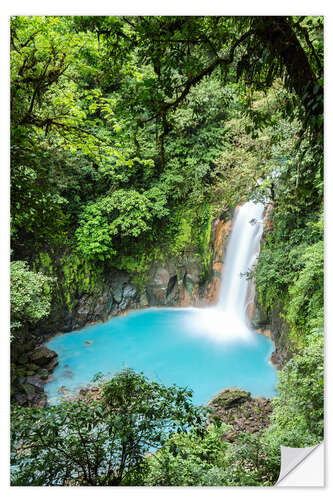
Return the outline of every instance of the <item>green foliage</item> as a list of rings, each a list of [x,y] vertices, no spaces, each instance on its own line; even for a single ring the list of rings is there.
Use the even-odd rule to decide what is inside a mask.
[[[272,426],[266,431],[266,438],[272,447],[277,448],[281,445],[293,447],[301,447],[312,446],[322,441],[324,429],[324,394],[323,390],[324,380],[324,369],[323,332],[308,337],[307,344],[301,354],[294,356],[280,372],[278,386],[279,396],[273,400],[274,411],[271,418]]]
[[[322,238],[322,230],[316,223],[300,219],[298,223],[302,228],[291,229],[285,226],[289,218],[289,213],[277,214],[273,217],[276,222],[275,231],[270,234],[264,247],[261,252],[256,272],[256,282],[259,293],[259,299],[264,308],[270,310],[280,304],[286,312],[284,316],[290,327],[292,339],[301,347],[304,337],[314,329],[323,327],[324,317],[324,244]]]
[[[229,444],[221,440],[222,435],[227,431],[229,427],[225,425],[217,427],[211,423],[200,436],[196,430],[188,434],[176,434],[171,437],[164,446],[147,460],[149,470],[144,480],[144,484],[150,486],[203,486],[224,485],[223,480],[225,480],[223,469],[226,463],[225,454]]]
[[[304,334],[314,329],[323,327],[324,317],[324,242],[320,241],[307,247],[304,252],[300,257],[300,262],[301,270],[289,289],[290,301],[287,311],[286,318],[294,331],[298,331]]]
[[[53,279],[42,274],[30,271],[26,262],[20,261],[12,261],[10,267],[11,291],[11,333],[12,337],[17,337],[24,326],[36,324],[39,320],[46,317],[50,313],[51,293]]]
[[[277,450],[269,445],[264,436],[260,433],[251,434],[247,433],[241,433],[238,438],[236,443],[230,448],[226,457],[227,466],[224,471],[227,486],[271,486],[275,484],[278,478],[280,470],[280,449]],[[266,433],[269,433],[269,427]]]
[[[323,325],[323,153],[322,149],[323,23],[322,16],[12,16],[11,21],[11,234],[15,260],[11,265],[12,289],[12,328],[15,336],[49,314],[52,289],[59,304],[71,309],[74,297],[98,292],[105,273],[113,267],[126,270],[141,289],[152,261],[171,257],[178,262],[189,252],[196,255],[207,272],[211,258],[209,243],[212,217],[229,217],[234,207],[250,198],[271,203],[273,208],[255,275],[260,304],[269,314],[275,307],[282,310],[299,353],[281,371],[278,398],[274,401],[273,424],[264,435],[241,435],[231,446],[220,439],[225,427],[192,428],[203,416],[191,404],[189,391],[152,384],[143,377],[126,371],[103,385],[102,400],[74,401],[45,409],[13,410],[13,484],[72,484],[233,485],[272,485],[278,475],[280,443],[290,446],[310,446],[322,439],[323,366],[321,329]],[[147,459],[152,448],[160,450]],[[32,262],[33,273],[24,261]]]
[[[134,190],[117,190],[112,195],[99,199],[96,203],[92,203],[87,206],[81,217],[80,225],[77,231],[78,247],[82,254],[89,258],[97,257],[103,261],[105,257],[109,257],[117,252],[113,247],[113,238],[117,236],[123,238],[130,236],[136,237],[150,229],[149,223],[151,218],[149,200],[143,195]]]
[[[204,418],[201,409],[193,406],[190,400],[191,392],[174,386],[168,387],[149,381],[142,375],[126,369],[100,385],[101,399],[97,400],[90,395],[84,400],[64,401],[58,405],[45,408],[32,408],[14,407],[12,414],[12,485],[88,485],[103,486],[131,484],[137,478],[141,476],[146,453],[162,444],[173,433],[183,431],[195,424],[200,425]]]
[[[182,212],[179,224],[177,228],[177,233],[171,248],[171,252],[177,255],[181,254],[186,248],[188,248],[191,243],[192,239],[193,219],[193,215],[190,211],[184,214]]]

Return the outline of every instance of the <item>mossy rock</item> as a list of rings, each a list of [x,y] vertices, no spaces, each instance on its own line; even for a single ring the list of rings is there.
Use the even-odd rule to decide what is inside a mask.
[[[35,389],[32,385],[28,383],[23,383],[25,384],[21,384],[20,388],[24,388],[23,389],[28,396],[33,395],[36,393]]]
[[[238,407],[251,399],[251,393],[238,388],[233,388],[229,389],[226,389],[220,392],[217,397],[212,400],[211,403],[213,406],[217,406],[221,408],[228,409]]]
[[[49,374],[48,370],[44,368],[40,368],[37,373],[38,373],[39,376],[44,380],[48,378]]]
[[[30,363],[27,368],[31,371],[38,372],[40,370],[40,366],[37,365],[33,363]]]

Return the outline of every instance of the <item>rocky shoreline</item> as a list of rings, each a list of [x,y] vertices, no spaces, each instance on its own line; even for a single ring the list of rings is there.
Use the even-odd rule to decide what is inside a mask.
[[[41,345],[34,348],[29,344],[16,345],[12,351],[11,360],[11,392],[12,399],[21,405],[30,406],[37,406],[44,407],[47,403],[47,397],[44,391],[44,386],[50,379],[51,375],[58,363],[58,357],[57,353]]]
[[[273,409],[270,399],[261,397],[252,397],[251,393],[239,388],[226,388],[219,393],[206,405],[211,411],[207,424],[217,421],[221,421],[226,424],[231,426],[230,430],[222,436],[223,440],[231,443],[236,442],[241,432],[256,433],[261,433],[271,424],[270,417]],[[101,385],[88,384],[86,387],[80,389],[75,393],[68,390],[64,387],[61,393],[63,398],[67,401],[85,401],[89,402],[101,399]]]
[[[204,282],[201,281],[204,270],[201,256],[187,252],[179,259],[170,258],[165,261],[156,261],[151,264],[144,287],[140,289],[132,283],[130,275],[126,272],[115,269],[105,279],[103,283],[97,283],[92,293],[73,297],[70,309],[66,303],[53,303],[51,314],[32,331],[26,333],[26,339],[12,344],[11,349],[11,399],[20,404],[31,406],[45,406],[47,397],[44,392],[44,386],[57,364],[57,354],[53,351],[49,351],[43,344],[52,337],[58,334],[77,330],[94,323],[106,321],[113,317],[125,314],[130,311],[151,307],[172,307],[205,306],[216,302],[220,285],[225,250],[232,223],[231,221],[224,222],[221,218],[212,221],[210,241],[210,264],[209,271]],[[35,357],[43,350],[44,355],[37,363]]]
[[[202,307],[216,303],[219,291],[227,242],[233,222],[216,219],[212,222],[210,243],[211,253],[210,271],[206,281],[201,284],[202,265],[199,256],[185,255],[179,263],[173,261],[152,263],[145,285],[141,291],[131,283],[131,279],[128,273],[116,270],[93,295],[83,295],[77,299],[70,311],[65,310],[61,313],[56,309],[48,320],[31,333],[28,341],[12,344],[11,349],[11,399],[18,403],[29,406],[46,406],[47,398],[44,388],[58,362],[56,353],[47,349],[43,344],[46,340],[58,334],[78,330],[90,324],[108,320],[113,317],[125,314],[130,311],[150,307],[184,307],[191,306]],[[270,336],[275,348],[270,361],[279,369],[290,356],[287,350],[280,346],[280,340],[284,338],[285,325],[277,321],[277,315],[270,319],[262,312],[254,298],[251,319],[256,332]],[[283,328],[283,336],[279,333]]]
[[[210,417],[210,421],[219,420],[226,424],[231,425],[232,429],[223,436],[223,440],[230,442],[237,441],[240,432],[256,433],[261,432],[270,425],[270,416],[273,409],[270,399],[261,397],[251,397],[251,393],[239,388],[228,388],[223,390],[209,402],[207,406],[213,411]]]

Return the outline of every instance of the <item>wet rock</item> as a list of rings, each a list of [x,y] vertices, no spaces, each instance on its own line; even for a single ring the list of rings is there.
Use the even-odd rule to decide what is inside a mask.
[[[137,294],[138,293],[136,288],[132,285],[128,284],[124,286],[123,293],[123,298],[126,299],[132,299],[136,298]]]
[[[37,365],[41,367],[45,367],[49,365],[57,356],[57,354],[55,351],[51,350],[44,346],[40,346],[35,349],[30,356],[31,361],[32,361]]]
[[[175,270],[174,268],[170,270],[164,267],[158,265],[154,265],[151,270],[149,278],[146,284],[146,291],[150,306],[151,305],[165,305],[167,301],[167,294],[168,284],[171,277],[175,275]]]
[[[109,293],[108,291],[104,291],[98,298],[93,307],[91,317],[93,321],[96,321],[105,320],[108,314],[107,309],[108,309]]]
[[[190,298],[193,294],[195,289],[195,282],[186,274],[183,280],[184,286],[186,290],[190,296]]]
[[[118,304],[122,301],[123,291],[123,283],[115,283],[113,287],[113,295],[114,301],[118,303]]]
[[[109,315],[111,313],[113,302],[113,297],[111,291],[110,292],[108,299],[106,303],[106,315]]]
[[[126,310],[129,303],[128,299],[123,299],[118,306],[119,311],[121,311],[122,312]]]
[[[52,372],[54,369],[58,364],[58,360],[57,358],[53,358],[50,362],[45,368],[50,372]]]
[[[47,397],[44,393],[38,401],[37,406],[42,407],[40,408],[44,408],[46,406],[47,402]]]
[[[59,323],[59,327],[55,329],[61,329],[61,331],[68,332],[72,330],[73,328],[74,320],[72,312],[68,311],[67,311],[64,316],[62,321],[60,320],[58,320],[56,324],[58,325]]]
[[[35,387],[29,384],[30,383],[25,383],[23,386],[24,392],[25,390],[27,400],[30,402],[32,402],[34,399],[36,395],[36,391]]]
[[[44,386],[44,382],[41,378],[40,376],[36,375],[32,376],[28,376],[26,379],[27,383],[37,388],[42,390]]]
[[[80,299],[78,303],[78,306],[76,310],[75,319],[75,325],[79,326],[83,324],[84,324],[90,320],[91,314],[94,307],[94,298],[88,295],[83,295]]]
[[[21,393],[16,393],[14,399],[21,405],[25,405],[28,401],[27,396]]]
[[[116,316],[119,312],[119,308],[117,303],[115,301],[112,306],[111,313],[109,313],[113,316]]]

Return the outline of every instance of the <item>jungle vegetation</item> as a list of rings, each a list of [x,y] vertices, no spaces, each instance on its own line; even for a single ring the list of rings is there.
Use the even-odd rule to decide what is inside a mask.
[[[141,280],[154,257],[170,250],[179,255],[192,245],[200,248],[204,259],[203,235],[207,221],[217,216],[230,217],[236,205],[250,199],[269,201],[273,209],[255,274],[259,303],[269,316],[275,308],[288,325],[293,356],[280,372],[279,396],[273,400],[272,425],[258,434],[244,434],[232,445],[221,439],[226,430],[223,422],[204,425],[206,413],[192,405],[189,393],[179,388],[163,388],[130,371],[102,383],[102,401],[67,402],[52,408],[25,408],[14,404],[12,415],[13,471],[12,485],[66,484],[117,485],[272,485],[279,474],[279,446],[309,446],[323,439],[323,275],[323,18],[319,16],[246,16],[242,17],[172,16],[12,16],[11,25],[11,335],[13,340],[28,336],[36,323],[49,315],[52,297],[61,291],[68,301],[77,276],[94,277],[110,267],[127,270]],[[154,457],[146,457],[151,446],[159,448]]]

